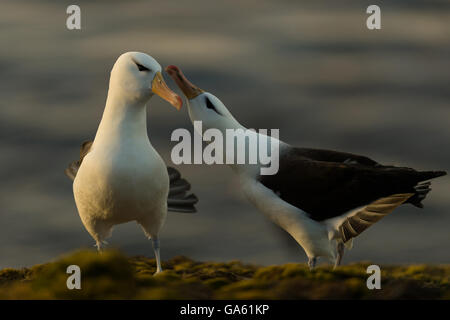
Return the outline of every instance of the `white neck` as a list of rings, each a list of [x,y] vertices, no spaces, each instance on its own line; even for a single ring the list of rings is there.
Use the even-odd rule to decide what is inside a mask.
[[[111,141],[119,141],[122,139],[126,139],[130,141],[144,137],[148,140],[147,130],[146,109],[145,101],[135,101],[131,102],[122,95],[114,93],[112,89],[108,93],[106,104],[102,118],[95,137],[95,144],[104,143]]]
[[[247,130],[247,128],[240,124],[235,118],[230,115],[229,117],[219,119],[215,121],[202,122],[202,132],[197,131],[197,126],[194,126],[198,133],[204,134],[207,129],[215,129],[221,131],[223,138],[223,163],[226,163],[238,174],[243,174],[249,176],[255,177],[260,174],[262,166],[267,167],[267,161],[263,165],[260,161],[260,155],[258,151],[260,144],[267,146],[271,156],[276,153],[279,155],[281,150],[287,146],[285,143],[276,138],[264,135],[254,131]],[[236,145],[238,140],[245,141],[245,164],[238,163],[237,158],[237,154],[238,146]],[[189,114],[192,122],[199,121],[202,119],[189,107]],[[256,162],[248,163],[250,151],[257,157]],[[236,136],[230,139],[228,138],[227,129],[235,130]],[[233,163],[227,163],[227,155],[234,159]],[[253,143],[251,149],[249,145],[250,140]],[[231,143],[231,145],[228,144],[228,139]],[[266,152],[266,157],[269,156]]]

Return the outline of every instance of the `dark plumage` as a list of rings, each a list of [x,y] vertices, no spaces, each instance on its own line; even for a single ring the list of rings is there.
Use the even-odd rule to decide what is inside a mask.
[[[167,201],[168,205],[168,210],[173,212],[190,213],[195,213],[196,211],[195,205],[198,201],[198,198],[193,194],[188,194],[187,191],[189,191],[191,187],[188,181],[181,178],[181,174],[173,167],[167,167],[169,175],[170,181],[170,186],[169,193]]]
[[[413,194],[406,202],[422,208],[421,202],[430,190],[429,183],[424,184],[420,182],[445,175],[445,171],[419,171],[409,168],[389,166],[384,166],[369,158],[362,156],[334,151],[291,147],[280,154],[280,164],[278,173],[274,175],[259,176],[260,182],[275,192],[281,199],[302,210],[309,214],[312,220],[320,221],[341,215],[353,209],[372,203],[378,199],[396,194]]]

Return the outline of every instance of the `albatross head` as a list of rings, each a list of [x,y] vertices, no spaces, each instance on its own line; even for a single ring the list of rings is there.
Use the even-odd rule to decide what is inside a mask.
[[[166,72],[171,76],[186,97],[188,106],[189,114],[192,121],[196,121],[199,120],[203,122],[203,126],[207,128],[215,128],[224,129],[242,127],[228,110],[224,104],[216,97],[210,93],[206,92],[190,82],[184,75],[180,69],[173,65],[171,65],[166,68]]]
[[[118,94],[125,99],[134,102],[140,101],[145,102],[155,94],[159,96],[170,103],[179,110],[182,106],[182,101],[180,97],[168,88],[161,74],[161,67],[155,59],[146,54],[138,52],[128,52],[121,55],[115,63],[111,72],[110,83],[110,92],[114,92],[114,94]]]

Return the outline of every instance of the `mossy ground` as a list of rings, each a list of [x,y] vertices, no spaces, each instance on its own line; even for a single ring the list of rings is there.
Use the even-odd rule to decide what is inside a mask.
[[[450,299],[450,266],[411,265],[407,266],[381,266],[382,273],[381,290],[368,290],[366,286],[367,275],[366,270],[369,263],[360,263],[342,266],[333,271],[331,267],[321,266],[311,273],[305,264],[289,264],[265,267],[246,264],[236,261],[223,263],[211,262],[197,262],[185,257],[176,257],[163,263],[164,272],[154,276],[156,260],[143,257],[128,258],[118,251],[110,250],[98,254],[94,251],[83,250],[63,257],[53,262],[19,270],[11,269],[0,270],[0,299]],[[80,266],[82,274],[81,290],[68,290],[66,284],[68,276],[66,272],[67,267],[74,264]]]

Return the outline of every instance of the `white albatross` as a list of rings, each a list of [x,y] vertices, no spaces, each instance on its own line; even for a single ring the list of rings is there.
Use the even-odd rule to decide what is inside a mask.
[[[290,234],[302,247],[307,255],[310,268],[314,268],[318,257],[322,257],[334,263],[335,267],[340,264],[345,247],[351,248],[353,238],[404,203],[409,203],[422,209],[422,201],[430,190],[430,183],[424,181],[444,175],[445,171],[418,171],[408,168],[381,165],[375,161],[364,156],[328,150],[297,148],[271,137],[271,144],[279,143],[279,171],[273,175],[260,175],[260,165],[231,164],[232,169],[238,174],[242,191],[253,204],[270,219]],[[210,93],[206,92],[189,82],[177,66],[168,66],[166,70],[183,92],[188,101],[188,111],[192,122],[200,120],[204,129],[216,128],[226,137],[225,129],[246,129],[231,114],[222,102]],[[267,136],[258,134],[257,138],[266,140]]]
[[[146,54],[138,52],[129,52],[121,55],[115,63],[111,72],[108,94],[103,115],[93,142],[87,141],[82,144],[79,160],[72,162],[65,172],[73,181],[73,191],[76,204],[80,217],[85,227],[96,242],[99,251],[105,239],[110,236],[113,226],[131,221],[135,221],[141,225],[146,236],[151,238],[157,265],[156,273],[161,272],[159,233],[165,221],[167,210],[182,212],[195,212],[194,204],[198,201],[194,194],[185,194],[190,188],[189,183],[181,178],[177,170],[166,167],[165,163],[149,141],[147,130],[146,105],[149,99],[155,94],[168,101],[179,110],[182,105],[182,99],[168,88],[161,75],[161,67],[156,60]]]

